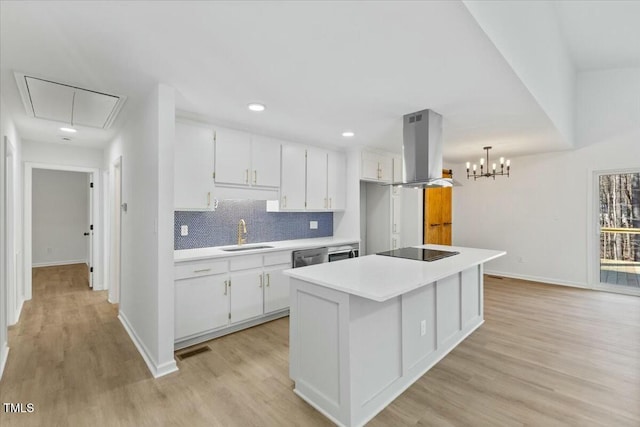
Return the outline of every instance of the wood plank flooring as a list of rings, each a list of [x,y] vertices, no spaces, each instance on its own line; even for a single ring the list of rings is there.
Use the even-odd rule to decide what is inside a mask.
[[[179,372],[154,380],[116,317],[118,308],[106,302],[106,292],[94,292],[87,289],[84,265],[34,269],[34,299],[25,303],[20,323],[10,329],[10,354],[0,388],[0,402],[34,403],[35,413],[0,413],[1,426],[329,426],[333,424],[292,393],[293,384],[288,377],[288,317],[205,343],[211,350],[178,360]],[[373,426],[640,426],[640,298],[508,279],[485,278],[485,324],[369,423]]]

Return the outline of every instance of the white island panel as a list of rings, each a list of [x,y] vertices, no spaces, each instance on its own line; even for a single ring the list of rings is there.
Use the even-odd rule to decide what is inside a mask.
[[[482,304],[483,284],[482,280],[483,262],[501,256],[505,252],[460,248],[453,248],[462,251],[456,265],[448,258],[429,263],[381,256],[370,256],[322,265],[331,268],[318,270],[313,266],[286,271],[291,277],[290,372],[297,394],[337,424],[344,426],[361,426],[370,420],[483,323]],[[385,266],[392,272],[406,271],[395,280],[383,273]],[[415,282],[409,284],[395,282],[409,278]],[[469,264],[463,268],[459,262],[465,258]],[[371,272],[372,265],[384,266]],[[383,283],[392,289],[383,289]]]

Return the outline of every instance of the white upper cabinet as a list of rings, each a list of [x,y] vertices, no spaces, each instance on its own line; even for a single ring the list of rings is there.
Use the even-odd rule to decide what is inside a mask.
[[[329,151],[328,154],[327,181],[327,186],[328,208],[331,210],[344,210],[346,205],[346,158],[344,154],[345,153]]]
[[[282,145],[282,164],[280,200],[279,208],[282,210],[301,210],[305,209],[306,160],[305,157],[306,150],[304,146],[298,145]]]
[[[310,147],[307,150],[307,164],[306,208],[312,210],[328,209],[327,184],[327,151],[318,148]]]
[[[392,160],[393,160],[393,177],[392,182],[402,182],[403,180],[403,168],[402,157],[400,156],[394,156]]]
[[[276,140],[266,137],[253,134],[252,139],[251,164],[252,168],[251,185],[257,186],[280,187],[280,142]]]
[[[278,187],[280,183],[280,142],[271,138],[218,127],[216,131],[215,153],[216,157],[215,170],[215,183],[220,184],[251,186]]]
[[[218,184],[228,184],[249,185],[251,170],[251,137],[249,133],[216,127],[215,153],[216,157],[215,168],[215,182]]]
[[[189,124],[177,121],[175,131],[175,149],[174,162],[175,166],[174,177],[174,206],[176,210],[208,210],[212,208],[212,201],[214,186],[213,174],[214,168],[214,130],[209,127]]]
[[[391,157],[383,154],[367,151],[363,151],[362,156],[361,179],[365,180],[385,182],[390,182],[393,175],[393,161]]]

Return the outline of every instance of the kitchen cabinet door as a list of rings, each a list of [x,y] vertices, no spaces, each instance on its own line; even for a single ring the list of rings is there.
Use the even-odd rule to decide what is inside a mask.
[[[229,303],[229,292],[226,275],[211,275],[179,280],[175,281],[175,336],[176,340],[228,325]]]
[[[305,206],[306,174],[306,170],[305,147],[297,145],[282,145],[282,156],[280,202],[280,210],[303,210]]]
[[[213,177],[214,163],[214,136],[212,128],[184,123],[177,121],[175,130],[174,179],[174,206],[176,210],[210,210],[212,205],[212,194],[214,187]]]
[[[322,209],[328,209],[327,186],[327,151],[315,148],[307,148],[306,171],[306,208],[315,210]]]
[[[250,178],[252,186],[280,187],[280,142],[271,138],[255,135],[253,135],[251,146],[251,162],[252,170]]]
[[[263,314],[263,281],[262,270],[253,270],[249,272],[232,273],[230,277],[230,303],[231,323],[237,323]]]
[[[264,270],[264,310],[265,314],[284,309],[289,307],[289,278],[282,273],[285,270],[291,268],[291,264],[285,264]]]
[[[391,226],[392,230],[390,231],[394,234],[398,234],[401,233],[401,226],[402,222],[401,211],[401,195],[399,194],[396,196],[391,196]]]
[[[347,180],[346,173],[346,158],[344,153],[330,151],[328,154],[327,181],[327,186],[328,206],[330,210],[344,210],[346,205],[346,184]]]
[[[244,132],[222,128],[216,128],[215,157],[215,182],[223,184],[250,185],[251,177],[251,139],[250,134]]]
[[[392,182],[402,182],[403,180],[403,168],[402,157],[400,156],[394,156],[392,160],[393,160],[393,166],[392,164],[393,173],[393,177]]]
[[[393,168],[393,163],[392,158],[382,154],[366,151],[362,151],[361,178],[365,180],[369,180],[385,182],[390,182],[392,178]]]

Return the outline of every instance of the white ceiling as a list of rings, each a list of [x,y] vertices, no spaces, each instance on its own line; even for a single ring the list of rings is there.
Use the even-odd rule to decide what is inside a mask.
[[[325,145],[362,144],[399,151],[401,144],[401,115],[430,107],[444,116],[445,160],[460,161],[481,156],[483,145],[492,144],[495,155],[514,155],[553,150],[563,147],[558,131],[460,2],[6,2],[0,5],[0,88],[23,139],[60,143],[59,123],[28,117],[20,100],[13,74],[14,70],[98,91],[125,95],[129,99],[111,130],[80,128],[72,144],[103,148],[126,119],[127,112],[159,82],[175,87],[177,108],[212,121],[289,140]],[[565,2],[557,10],[575,60],[590,67],[598,63],[578,37],[581,30],[590,30],[591,20],[571,19],[583,2]],[[269,109],[260,115],[247,110],[246,104],[253,101],[264,102]],[[626,50],[620,49],[606,58],[608,63],[619,63]],[[356,131],[356,137],[346,141],[340,134],[345,129]]]
[[[558,16],[561,30],[564,34],[568,48],[574,63],[578,70],[583,70],[617,68],[640,68],[640,1],[634,0],[617,1],[613,0],[593,1],[560,1],[554,2]]]

